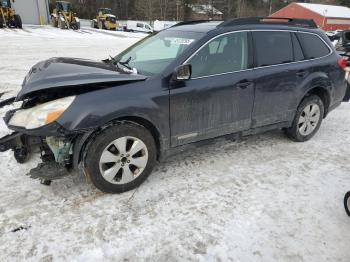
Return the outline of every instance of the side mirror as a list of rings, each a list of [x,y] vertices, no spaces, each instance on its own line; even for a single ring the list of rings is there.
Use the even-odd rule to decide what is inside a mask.
[[[184,64],[186,65],[182,65],[176,68],[173,79],[177,81],[182,81],[189,80],[191,78],[192,70],[192,66],[189,64]]]

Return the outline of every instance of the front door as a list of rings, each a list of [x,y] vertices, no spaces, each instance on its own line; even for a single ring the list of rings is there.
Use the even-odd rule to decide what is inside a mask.
[[[249,69],[251,64],[249,32],[233,32],[216,37],[199,49],[187,62],[192,65],[192,75],[191,79],[184,82],[181,87],[172,87],[170,91],[170,111],[171,143],[172,147],[249,129],[251,126],[251,119],[254,97],[254,87],[253,70]]]

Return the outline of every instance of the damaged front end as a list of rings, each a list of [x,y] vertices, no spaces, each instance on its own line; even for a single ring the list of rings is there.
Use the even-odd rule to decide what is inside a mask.
[[[117,67],[110,63],[78,59],[70,58],[54,58],[40,62],[32,67],[22,83],[22,88],[15,97],[0,101],[0,108],[16,103],[22,104],[15,109],[8,111],[2,121],[13,133],[0,138],[0,153],[12,149],[16,160],[20,163],[25,162],[31,153],[40,153],[42,162],[28,174],[33,178],[38,178],[44,181],[50,181],[64,176],[71,170],[78,167],[81,151],[87,138],[94,131],[84,129],[74,130],[62,126],[67,123],[61,123],[59,119],[66,118],[74,120],[76,116],[71,112],[64,116],[67,109],[73,107],[77,97],[83,94],[100,90],[119,86],[138,81],[144,81],[147,77],[137,74],[128,74],[119,72]]]
[[[75,139],[79,134],[68,132],[55,121],[57,120],[72,103],[75,97],[67,97],[37,104],[28,108],[28,101],[25,101],[19,109],[11,110],[7,112],[3,120],[8,127],[14,131],[13,133],[0,138],[0,152],[4,152],[8,150],[13,150],[14,156],[18,163],[25,163],[31,153],[40,153],[42,161],[37,167],[30,170],[28,175],[32,178],[40,179],[43,183],[48,184],[53,180],[64,177],[72,170],[73,166],[73,143]]]

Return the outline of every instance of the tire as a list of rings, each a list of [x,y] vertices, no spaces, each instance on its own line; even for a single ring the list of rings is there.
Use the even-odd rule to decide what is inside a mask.
[[[149,131],[142,126],[131,122],[119,122],[114,125],[104,130],[95,137],[88,145],[85,151],[86,156],[84,160],[84,167],[85,173],[89,180],[100,190],[106,193],[122,193],[133,189],[139,186],[148,176],[151,172],[156,162],[157,149],[153,137]]]
[[[66,27],[65,22],[61,20],[61,17],[59,17],[58,20],[58,28],[63,29],[67,28]]]
[[[1,16],[0,18],[0,28],[4,28],[4,22]]]
[[[99,21],[98,24],[98,28],[100,29],[104,29],[104,26],[102,21]]]
[[[17,14],[14,15],[15,27],[21,29],[22,29],[22,22],[21,17]]]
[[[80,21],[79,23],[75,22],[73,23],[72,23],[70,27],[74,30],[79,30],[80,28]]]
[[[350,191],[346,193],[344,199],[344,207],[347,215],[350,217]]]
[[[54,27],[58,27],[58,22],[55,18],[55,17],[52,16],[51,19],[51,25]]]
[[[27,148],[23,147],[19,148],[16,148],[14,151],[14,156],[17,162],[21,164],[25,163],[28,159],[29,156]]]
[[[315,95],[311,95],[304,98],[300,104],[295,115],[292,126],[285,130],[286,135],[291,139],[297,142],[302,142],[307,141],[313,137],[316,133],[320,127],[324,114],[324,105],[320,97]]]

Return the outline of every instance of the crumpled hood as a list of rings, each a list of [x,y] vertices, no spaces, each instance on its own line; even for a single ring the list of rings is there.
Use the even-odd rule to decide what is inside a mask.
[[[60,91],[64,89],[73,89],[78,87],[87,91],[93,86],[96,91],[100,84],[100,88],[105,88],[114,83],[121,82],[141,81],[146,79],[146,76],[135,74],[127,74],[121,73],[115,70],[114,66],[102,62],[82,59],[70,58],[52,58],[34,65],[25,78],[23,82],[21,91],[17,94],[17,101],[27,97],[32,93],[47,92],[51,89],[56,91]]]

